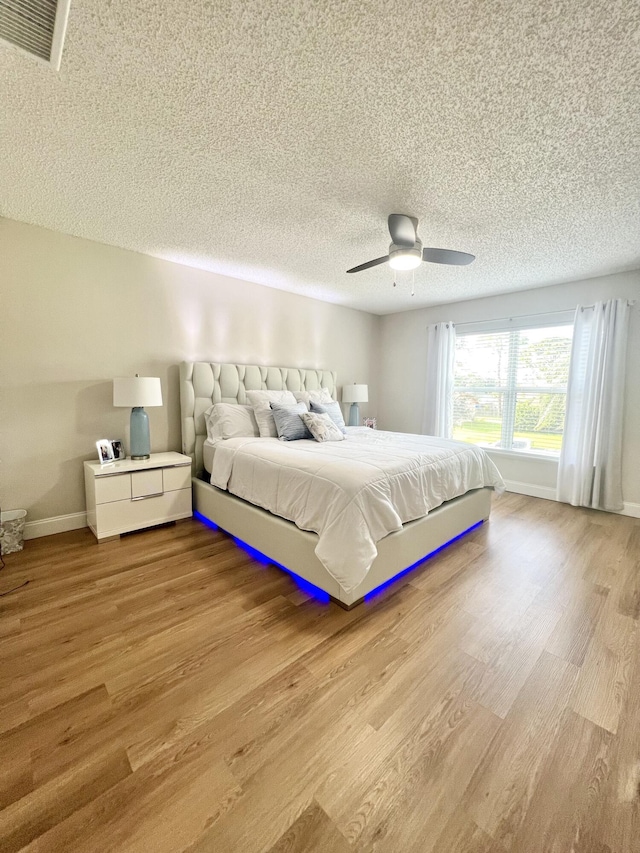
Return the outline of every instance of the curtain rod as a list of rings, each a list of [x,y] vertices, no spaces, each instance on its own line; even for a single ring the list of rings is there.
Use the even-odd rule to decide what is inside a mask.
[[[573,313],[576,310],[573,308],[556,311],[540,312],[531,314],[512,316],[500,318],[492,318],[483,320],[469,321],[464,321],[453,324],[464,326],[476,324],[482,324],[496,322],[500,322],[531,318],[544,316],[549,317],[560,315],[565,315],[569,313]],[[592,305],[584,307],[592,308],[595,306]]]
[[[517,320],[543,316],[547,317],[551,317],[559,315],[565,315],[576,310],[575,308],[568,308],[568,309],[513,316],[472,321],[463,321],[458,323],[454,323],[454,325],[466,326],[476,324],[482,324],[494,322],[500,322]],[[627,300],[627,304],[630,308],[636,304],[636,300]],[[582,306],[583,309],[591,309],[595,308],[595,304]]]
[[[581,305],[581,310],[586,310],[593,309],[595,308],[595,304],[590,305],[582,306]],[[626,300],[627,305],[628,307],[632,307],[636,304],[636,300]],[[604,308],[604,304],[603,302],[603,306]]]

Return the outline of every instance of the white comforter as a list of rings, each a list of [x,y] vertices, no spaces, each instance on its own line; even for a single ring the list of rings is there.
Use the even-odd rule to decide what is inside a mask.
[[[320,443],[309,440],[283,442],[273,438],[235,438],[217,442],[212,465],[211,483],[296,524],[299,528],[316,532],[319,538],[315,553],[326,568],[347,593],[362,583],[377,553],[376,543],[391,532],[399,530],[404,523],[424,516],[444,502],[471,490],[487,486],[503,492],[504,484],[496,466],[480,448],[464,443],[426,436],[376,431],[366,428],[349,428],[346,441]]]

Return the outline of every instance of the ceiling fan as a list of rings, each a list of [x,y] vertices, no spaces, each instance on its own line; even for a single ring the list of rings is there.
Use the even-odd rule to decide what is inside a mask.
[[[475,259],[474,255],[459,251],[436,248],[423,248],[422,243],[417,235],[418,219],[402,214],[391,214],[388,218],[388,227],[392,242],[390,246],[388,255],[369,261],[348,270],[347,273],[353,273],[365,270],[383,263],[388,262],[390,267],[395,270],[409,270],[417,268],[423,261],[433,263],[453,265],[466,265],[472,263]]]

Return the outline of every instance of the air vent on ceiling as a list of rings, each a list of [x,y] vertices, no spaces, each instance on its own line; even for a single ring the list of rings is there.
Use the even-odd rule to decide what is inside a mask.
[[[63,44],[71,0],[0,0],[0,43],[28,54],[58,70],[60,66]]]

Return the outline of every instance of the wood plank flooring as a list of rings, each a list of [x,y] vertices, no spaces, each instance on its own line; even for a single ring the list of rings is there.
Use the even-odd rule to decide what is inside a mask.
[[[228,537],[196,520],[132,535],[98,546],[88,529],[27,542],[23,553],[8,556],[0,578],[0,593],[28,580],[30,584],[0,600],[0,851],[40,853],[430,853],[640,853],[640,521],[515,495],[494,501],[492,521],[460,540],[351,613],[309,598],[286,573],[255,561]]]

